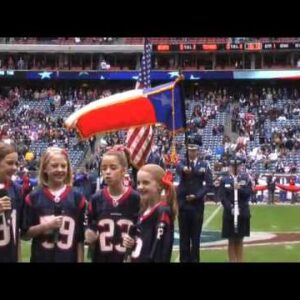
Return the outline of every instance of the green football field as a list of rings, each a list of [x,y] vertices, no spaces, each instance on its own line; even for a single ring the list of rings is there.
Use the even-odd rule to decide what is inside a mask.
[[[281,234],[283,237],[287,234],[292,233],[300,233],[300,206],[294,205],[289,205],[283,206],[277,205],[273,206],[269,205],[257,206],[251,206],[251,236],[261,233]],[[263,245],[257,245],[245,246],[244,251],[245,262],[300,262],[300,238],[296,237],[289,241],[276,241],[275,245],[272,241],[265,240]],[[228,262],[226,246],[220,246],[219,249],[209,249],[205,246],[206,242],[220,242],[220,235],[222,215],[222,207],[214,204],[206,204],[205,211],[205,216],[201,240],[202,245],[206,248],[201,247],[201,262]],[[30,242],[22,241],[22,257],[24,262],[29,261],[30,251]],[[178,241],[178,231],[175,235],[174,248],[172,255],[172,262],[179,262]]]
[[[271,233],[275,234],[300,233],[300,206],[290,205],[283,206],[277,205],[265,205],[261,206],[255,205],[251,207],[251,236],[258,232]],[[245,246],[244,251],[245,262],[300,262],[300,238],[298,238],[299,244],[296,239],[290,242],[275,244],[269,243],[269,245]],[[211,205],[207,204],[205,208],[205,217],[203,229],[203,233],[210,232],[215,232],[220,238],[220,233],[222,221],[222,208],[220,208],[216,205]],[[201,262],[228,262],[226,246],[225,249],[216,250],[201,248]],[[172,261],[177,263],[179,254],[177,250],[174,250],[172,256]]]

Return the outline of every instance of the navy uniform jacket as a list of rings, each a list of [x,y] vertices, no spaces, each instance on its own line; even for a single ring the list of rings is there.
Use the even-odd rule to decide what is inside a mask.
[[[88,222],[89,228],[99,233],[99,240],[96,241],[94,254],[92,258],[93,262],[122,262],[126,251],[126,249],[123,245],[123,239],[122,235],[129,232],[131,226],[136,224],[140,207],[140,198],[138,193],[130,187],[128,189],[126,193],[118,200],[118,204],[115,204],[108,192],[108,188],[106,186],[104,189],[94,195],[89,203],[88,214]]]
[[[59,215],[63,215],[63,223],[58,233],[57,241],[54,241],[54,233],[44,234],[37,236],[32,239],[31,254],[31,262],[77,262],[77,257],[78,243],[84,243],[84,217],[86,201],[85,197],[75,190],[68,186],[65,191],[61,194],[59,203],[60,207],[60,211]],[[22,230],[25,234],[31,226],[38,225],[50,215],[56,215],[55,210],[56,204],[54,200],[54,197],[47,188],[39,188],[28,195],[25,200]]]
[[[7,191],[8,196],[11,200],[12,209],[11,212],[11,226],[7,226],[5,219],[5,212],[0,213],[0,262],[18,262],[18,253],[19,233],[21,212],[23,205],[23,199],[22,195],[21,188],[14,183],[10,182],[5,188]]]
[[[180,181],[177,190],[177,196],[179,207],[179,209],[183,209],[204,208],[204,203],[203,198],[212,188],[213,183],[212,178],[212,173],[208,163],[205,161],[198,159],[195,166],[192,170],[190,174],[185,174],[182,169],[187,165],[186,160],[181,161],[179,165],[177,166],[176,171],[180,177]],[[187,195],[191,195],[189,194],[193,194],[197,197],[194,201],[188,202],[185,200]],[[202,184],[205,180],[205,185]]]
[[[132,253],[132,262],[170,262],[171,258],[174,236],[174,226],[171,215],[171,210],[169,206],[166,202],[162,201],[156,204],[148,213],[143,215],[139,218],[138,225],[138,229],[139,235],[136,241],[136,245],[134,250]]]
[[[238,191],[238,195],[239,217],[250,217],[249,201],[252,191],[252,184],[250,178],[247,174],[240,174],[237,179],[238,183],[242,186]],[[234,206],[234,188],[233,190],[234,181],[233,176],[228,174],[222,177],[220,184],[220,199],[224,207],[224,214],[229,217],[233,217],[232,214],[232,209]]]

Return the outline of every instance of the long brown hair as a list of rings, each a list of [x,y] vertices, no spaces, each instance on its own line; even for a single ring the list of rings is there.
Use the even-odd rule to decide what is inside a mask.
[[[158,183],[161,188],[161,193],[165,187],[164,186],[162,182],[163,177],[166,175],[166,171],[158,165],[156,164],[146,164],[139,169],[139,171],[142,171],[147,172],[153,176],[154,180]],[[170,206],[173,220],[177,217],[178,207],[176,197],[176,190],[173,184],[172,184],[166,193],[166,201],[169,205]]]
[[[104,153],[102,158],[103,160],[104,156],[112,156],[116,157],[121,166],[126,170],[128,169],[128,159],[125,152],[121,150],[117,150],[112,148],[113,149],[111,149]]]
[[[12,153],[17,153],[17,149],[15,144],[12,142],[8,143],[1,141],[0,142],[0,161],[2,161],[8,155]]]
[[[13,143],[6,143],[2,141],[0,141],[0,161],[5,158],[8,154],[17,152],[16,145]]]

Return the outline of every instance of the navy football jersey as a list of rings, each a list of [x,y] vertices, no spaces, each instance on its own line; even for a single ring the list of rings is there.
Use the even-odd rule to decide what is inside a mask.
[[[132,262],[170,262],[173,244],[174,236],[174,225],[173,221],[171,217],[171,210],[169,206],[166,202],[161,201],[156,204],[148,213],[144,213],[139,219],[137,227],[138,227],[138,235],[139,235],[136,239],[136,245],[132,253]]]
[[[31,262],[77,262],[77,249],[78,243],[84,243],[84,217],[86,200],[80,193],[70,187],[66,187],[65,191],[60,196],[59,202],[56,202],[55,196],[53,196],[47,188],[40,188],[28,195],[25,200],[22,230],[25,234],[28,229],[32,226],[47,222],[47,217],[55,215],[59,215],[63,216],[63,223],[59,230],[47,233],[37,236],[32,239],[31,252]]]
[[[23,204],[23,199],[21,189],[22,188],[13,183],[12,182],[5,186],[8,196],[11,200],[12,208],[10,215],[10,221],[11,219],[10,225],[7,221],[5,217],[5,212],[0,213],[0,262],[18,262],[18,252],[19,236],[20,220],[21,212]]]
[[[92,262],[122,262],[126,251],[126,249],[123,245],[123,235],[129,232],[130,229],[137,221],[139,211],[140,199],[139,194],[130,187],[128,189],[122,197],[116,203],[109,194],[107,186],[104,189],[94,195],[89,203],[88,216],[88,220],[89,228],[99,233],[99,240],[95,242]]]

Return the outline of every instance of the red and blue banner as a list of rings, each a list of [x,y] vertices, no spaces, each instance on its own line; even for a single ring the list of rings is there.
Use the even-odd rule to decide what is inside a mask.
[[[136,82],[140,72],[131,70],[127,71],[118,70],[114,71],[55,71],[51,70],[45,71],[2,70],[0,73],[0,78],[35,80],[47,81],[52,80],[97,80],[110,81],[127,80]],[[273,79],[300,80],[300,69],[290,69],[288,70],[241,70],[237,71],[233,70],[221,70],[193,71],[186,70],[182,71],[182,75],[184,76],[186,81],[213,80],[256,80]],[[152,70],[150,74],[150,78],[152,82],[156,80],[161,81],[167,81],[174,80],[179,76],[179,72],[175,70]]]

